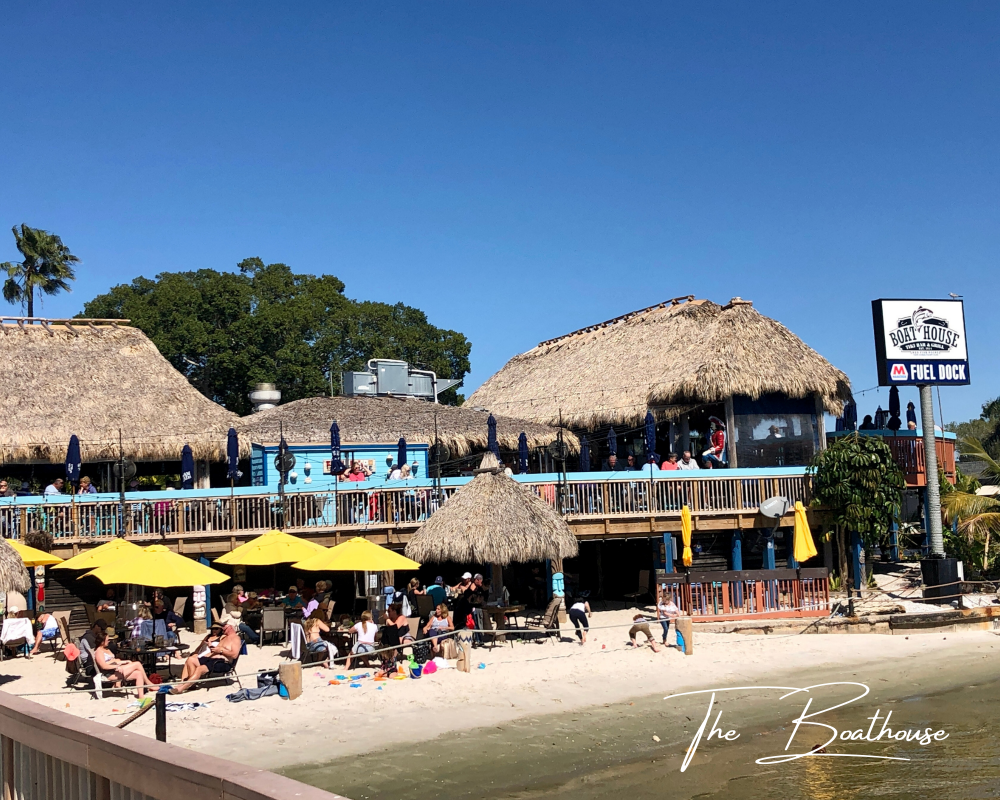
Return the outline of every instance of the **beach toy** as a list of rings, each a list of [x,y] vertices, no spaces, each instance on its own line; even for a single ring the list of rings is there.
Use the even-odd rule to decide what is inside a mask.
[[[486,664],[482,662],[481,661],[478,665],[478,669],[482,670],[486,669]]]
[[[336,675],[335,678],[339,681],[343,681],[347,680],[347,676],[343,675]]]
[[[606,649],[606,645],[602,644],[601,647],[602,650]]]
[[[676,639],[677,647],[682,650],[686,649],[685,648],[685,641],[683,635],[678,629],[676,632]]]
[[[422,669],[422,674],[427,675],[434,674],[437,670],[437,665],[431,661],[424,665]]]
[[[361,684],[359,683],[350,683],[349,686],[351,688],[361,688]]]
[[[382,691],[384,687],[383,686],[379,686],[378,688],[377,686],[377,690]]]
[[[410,677],[414,679],[419,679],[421,676],[423,668],[420,664],[415,666],[410,669]]]
[[[74,643],[67,643],[63,649],[63,653],[67,661],[74,661],[79,657],[80,653],[79,649]]]
[[[335,679],[329,681],[329,685],[340,685],[342,681]]]
[[[406,680],[407,678],[406,674],[399,673],[391,677],[394,680]]]

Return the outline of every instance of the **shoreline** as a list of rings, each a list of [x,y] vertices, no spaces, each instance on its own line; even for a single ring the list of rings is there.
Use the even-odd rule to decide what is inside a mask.
[[[626,646],[629,611],[595,612],[593,625],[615,624],[614,630],[594,630],[586,647],[568,641],[505,645],[472,651],[473,670],[467,674],[448,669],[414,681],[363,682],[359,690],[327,683],[344,668],[303,667],[303,696],[291,702],[273,697],[233,704],[224,699],[236,686],[198,690],[170,700],[211,704],[207,707],[168,713],[168,742],[256,767],[283,772],[485,728],[493,728],[561,712],[596,709],[692,689],[760,683],[784,675],[833,675],[832,680],[863,680],[860,672],[884,682],[904,680],[929,692],[946,682],[944,677],[970,671],[1000,677],[992,662],[1000,650],[1000,639],[990,631],[890,636],[876,634],[759,636],[696,632],[694,655],[686,656],[672,648],[656,654],[644,646],[636,650]],[[28,698],[111,726],[122,721],[131,700],[119,696],[93,701],[85,691]],[[63,664],[47,658],[2,662],[0,672],[22,674],[4,684],[4,690],[15,694],[48,691],[62,686]],[[279,648],[251,649],[241,660],[241,674],[278,665]],[[148,713],[126,729],[153,738],[155,717]]]

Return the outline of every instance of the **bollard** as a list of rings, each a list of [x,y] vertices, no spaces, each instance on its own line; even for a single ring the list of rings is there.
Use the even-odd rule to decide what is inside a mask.
[[[288,693],[288,697],[291,701],[302,695],[302,666],[300,662],[292,662],[292,663],[279,665],[279,680],[285,687]]]
[[[691,616],[679,616],[676,621],[676,627],[678,632],[682,635],[684,643],[684,651],[685,655],[689,655],[693,654],[693,624]]]
[[[155,735],[157,740],[161,742],[166,742],[166,693],[162,692],[157,692],[154,699],[155,707]]]

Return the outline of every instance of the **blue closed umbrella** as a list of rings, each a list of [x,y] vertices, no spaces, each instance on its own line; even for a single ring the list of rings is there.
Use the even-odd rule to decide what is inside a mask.
[[[238,480],[241,476],[238,466],[239,462],[239,446],[237,433],[235,429],[231,427],[228,432],[227,441],[227,477],[232,481]]]
[[[405,438],[401,437],[398,441],[397,448],[397,456],[396,465],[400,468],[407,463],[407,444]]]
[[[591,468],[590,459],[590,445],[586,436],[581,437],[581,445],[579,465],[582,472],[589,472]]]
[[[186,444],[182,449],[181,460],[181,483],[182,489],[193,489],[194,479],[194,464],[193,453],[189,445]]]
[[[857,408],[856,403],[852,400],[845,405],[844,410],[844,422],[845,430],[850,431],[857,431]]]
[[[645,437],[646,463],[655,463],[657,456],[655,452],[656,432],[655,421],[651,412],[647,411],[645,418]]]
[[[886,429],[887,417],[886,413],[880,405],[875,413],[874,422],[875,428],[879,430]]]
[[[891,386],[889,394],[889,416],[899,418],[901,410],[899,394],[899,390],[897,386]]]
[[[529,453],[526,432],[521,432],[518,439],[518,454],[519,474],[528,474],[528,469]]]
[[[835,421],[835,431],[839,432],[847,430],[846,429],[845,421],[843,416],[838,416]]]
[[[617,455],[617,436],[613,427],[609,429],[608,440],[609,455]]]
[[[490,414],[487,422],[488,426],[488,450],[492,452],[497,458],[499,461],[500,455],[497,437],[497,424],[494,416]]]
[[[335,476],[342,474],[345,470],[345,466],[341,458],[341,449],[340,430],[337,422],[333,421],[330,429],[331,439],[331,474]]]
[[[81,458],[79,438],[73,433],[70,438],[66,456],[65,467],[66,479],[70,484],[74,484],[79,480],[81,473]]]

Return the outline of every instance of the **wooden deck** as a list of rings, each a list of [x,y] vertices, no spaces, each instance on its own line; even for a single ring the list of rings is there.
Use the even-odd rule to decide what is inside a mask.
[[[51,502],[40,497],[0,499],[0,533],[16,538],[38,528],[54,536],[56,554],[68,556],[121,534],[136,542],[163,542],[183,553],[219,555],[268,530],[279,528],[329,546],[358,535],[390,547],[401,547],[429,516],[469,479],[445,479],[438,492],[428,480],[390,483],[345,484],[341,491],[286,491],[283,501],[277,492],[250,488],[128,493],[123,508],[117,495],[93,495],[81,501],[63,497]],[[680,530],[680,510],[686,503],[691,509],[696,532],[773,526],[758,514],[759,503],[774,494],[809,503],[811,480],[804,468],[725,470],[678,473],[572,473],[564,484],[554,475],[518,476],[518,480],[555,508],[560,508],[580,540],[652,537]],[[792,525],[791,514],[782,524]]]

